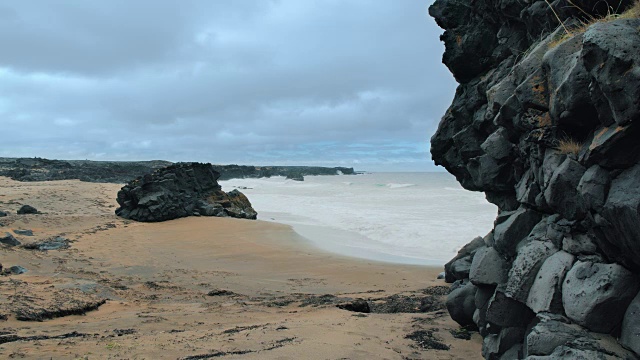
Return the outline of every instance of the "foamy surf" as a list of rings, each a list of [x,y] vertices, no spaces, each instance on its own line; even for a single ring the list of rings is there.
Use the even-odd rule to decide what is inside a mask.
[[[462,189],[451,175],[444,173],[376,173],[363,175],[321,176],[306,176],[304,182],[287,180],[281,177],[254,179],[236,179],[220,182],[226,192],[239,187],[249,198],[262,220],[279,222],[293,226],[294,230],[320,248],[345,255],[368,259],[413,264],[442,265],[455,255],[455,251],[474,237],[485,234],[491,229],[496,213],[496,207],[485,200],[483,194],[470,192]]]

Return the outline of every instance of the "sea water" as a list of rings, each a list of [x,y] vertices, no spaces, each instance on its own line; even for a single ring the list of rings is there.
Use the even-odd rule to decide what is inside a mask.
[[[224,190],[229,191],[238,188],[247,195],[258,215],[258,219],[291,225],[294,230],[316,246],[327,251],[366,259],[409,264],[442,265],[451,259],[462,246],[477,236],[483,236],[491,229],[497,213],[497,208],[486,201],[483,194],[464,190],[449,173],[372,173],[370,174],[326,176],[306,176],[304,181],[287,180],[283,177],[252,179],[236,179],[220,182]]]

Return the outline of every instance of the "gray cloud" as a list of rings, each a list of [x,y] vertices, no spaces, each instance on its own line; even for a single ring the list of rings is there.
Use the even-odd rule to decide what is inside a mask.
[[[20,2],[0,4],[0,45],[4,49],[0,62],[0,117],[6,137],[0,156],[38,156],[56,158],[197,160],[218,163],[347,165],[362,169],[429,170],[428,140],[454,94],[455,82],[440,61],[443,48],[438,39],[439,30],[427,14],[428,3],[411,0],[379,1],[246,1],[145,1]]]

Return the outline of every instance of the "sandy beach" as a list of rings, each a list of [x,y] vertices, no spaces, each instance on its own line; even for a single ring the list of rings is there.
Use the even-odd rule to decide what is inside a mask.
[[[0,219],[0,234],[9,233],[24,244],[33,244],[58,237],[69,239],[69,248],[45,251],[16,247],[0,246],[1,262],[4,268],[19,265],[27,269],[25,274],[0,276],[0,313],[8,318],[0,323],[0,358],[33,359],[205,359],[221,357],[233,359],[480,359],[481,338],[476,333],[468,340],[455,338],[451,332],[459,329],[443,308],[444,281],[435,279],[441,268],[393,264],[355,259],[319,250],[287,226],[269,222],[225,218],[193,217],[158,223],[139,223],[115,217],[117,184],[96,184],[77,181],[19,182],[0,177],[0,209],[11,214]],[[430,311],[413,313],[388,311],[397,299],[415,300]],[[351,303],[359,297],[377,305],[369,314],[338,309],[337,304]],[[406,338],[411,333],[421,334],[437,343],[449,346],[449,350],[428,349],[430,343]],[[23,204],[34,205],[42,214],[17,215],[16,211]],[[43,321],[26,321],[17,319],[35,312]],[[33,236],[14,234],[17,229],[32,229]]]

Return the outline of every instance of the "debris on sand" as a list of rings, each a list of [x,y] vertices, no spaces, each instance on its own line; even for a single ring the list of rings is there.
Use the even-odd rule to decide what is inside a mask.
[[[410,339],[416,342],[418,347],[424,350],[434,349],[435,350],[450,350],[450,347],[442,342],[434,336],[433,331],[429,330],[417,330],[405,336],[406,339]]]
[[[12,230],[16,235],[29,236],[34,236],[33,231],[29,229],[15,229],[13,230]]]
[[[80,333],[74,331],[74,332],[57,335],[46,335],[24,336],[19,336],[13,333],[0,335],[0,344],[18,341],[24,342],[31,341],[37,341],[57,339],[82,338],[91,337],[95,335]]]
[[[57,250],[70,248],[69,247],[70,240],[63,237],[58,236],[53,238],[42,241],[27,244],[23,245],[24,249],[45,251],[50,250]]]
[[[62,290],[54,291],[48,299],[44,299],[39,296],[34,296],[29,292],[21,292],[13,296],[10,308],[10,310],[15,316],[17,320],[24,321],[39,321],[72,315],[83,315],[88,312],[97,309],[107,301],[99,298],[92,295],[86,294],[77,289],[64,289]]]
[[[347,303],[341,304],[336,305],[338,308],[349,311],[361,313],[370,313],[371,311],[370,307],[367,301],[363,299],[357,299],[355,300]]]
[[[213,290],[212,290],[207,293],[207,296],[230,296],[237,295],[233,292],[228,290],[220,289],[215,289]]]

